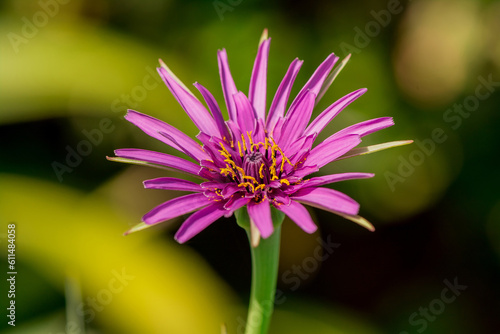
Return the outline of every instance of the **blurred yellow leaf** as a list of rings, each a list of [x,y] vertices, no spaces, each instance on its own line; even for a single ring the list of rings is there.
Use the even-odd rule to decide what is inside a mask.
[[[67,270],[80,273],[85,305],[80,310],[86,322],[95,327],[97,323],[109,332],[130,333],[219,333],[221,324],[225,322],[230,325],[235,322],[235,300],[227,286],[221,282],[209,267],[185,245],[178,245],[173,241],[152,239],[150,234],[145,232],[124,238],[123,233],[129,222],[118,212],[113,212],[106,198],[95,195],[88,196],[63,186],[21,176],[0,174],[0,221],[16,224],[17,257],[30,264],[62,290]]]

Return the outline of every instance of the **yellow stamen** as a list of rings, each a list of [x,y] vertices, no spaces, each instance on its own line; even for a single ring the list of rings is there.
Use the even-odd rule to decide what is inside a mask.
[[[251,188],[253,193],[254,191],[255,193],[255,188],[253,184],[249,182],[243,182],[239,184],[238,187],[247,187],[247,186]]]
[[[261,189],[263,190],[264,189],[266,185],[264,184],[259,184],[256,188],[255,186],[255,191],[257,191]]]
[[[238,140],[237,144],[238,142],[238,147],[239,153],[241,158],[245,157],[244,156],[241,146],[241,144]]]
[[[261,179],[264,179],[263,170],[265,166],[265,165],[266,164],[262,163],[259,169],[259,175]]]
[[[222,168],[220,169],[220,173],[225,176],[228,176],[230,173],[233,178],[237,177],[236,176],[236,175],[233,169],[228,165],[225,166],[227,166],[226,168]]]
[[[278,179],[276,168],[276,151],[273,146],[271,149],[271,155],[272,163],[270,167],[270,172],[272,176],[271,180],[275,180]]]
[[[227,165],[228,169],[230,167],[232,167],[233,171],[236,170],[242,174],[243,175],[245,175],[244,170],[240,167],[235,164],[231,159],[227,159],[223,161],[230,165],[230,166]]]
[[[253,177],[251,176],[243,175],[242,178],[248,180],[249,180],[255,183],[255,184],[259,184],[257,180]]]
[[[283,170],[285,162],[288,162],[292,167],[293,165],[285,155],[279,146],[276,145],[277,149],[280,153],[282,157],[281,168],[280,166],[280,171],[283,172]]]
[[[247,136],[249,140],[250,144],[250,150],[253,151],[254,144],[253,141],[251,134],[252,134],[252,131],[247,131]]]
[[[283,184],[290,185],[290,183],[287,179],[283,178],[284,179],[280,179],[280,183]]]
[[[245,152],[247,151],[246,142],[243,134],[241,134],[243,148]]]
[[[221,150],[218,151],[226,158],[229,159],[231,159],[231,156],[227,150],[224,146],[222,142],[220,142]]]
[[[265,194],[261,199],[257,199],[256,202],[256,203],[260,203],[264,201],[267,197]]]
[[[276,206],[280,206],[284,204],[275,200],[273,200],[273,204]]]

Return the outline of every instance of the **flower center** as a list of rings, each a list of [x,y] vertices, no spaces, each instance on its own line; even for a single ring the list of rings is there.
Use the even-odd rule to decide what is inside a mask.
[[[267,164],[263,155],[263,154],[258,151],[245,155],[243,162],[243,169],[246,175],[254,178],[258,183],[262,183],[267,184],[269,180],[267,168]]]
[[[220,167],[220,174],[229,178],[238,184],[239,187],[244,187],[249,193],[256,193],[260,191],[266,191],[268,185],[273,181],[278,180],[282,184],[290,184],[284,175],[284,168],[286,163],[293,166],[289,159],[285,155],[279,146],[277,145],[272,137],[266,137],[264,142],[254,142],[251,132],[247,132],[247,140],[242,133],[240,141],[225,143],[231,145],[226,147],[223,142],[219,142],[221,149],[219,152],[224,159],[225,167]]]

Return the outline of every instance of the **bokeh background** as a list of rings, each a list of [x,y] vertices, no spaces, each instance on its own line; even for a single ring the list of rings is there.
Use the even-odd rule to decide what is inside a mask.
[[[211,90],[219,102],[223,101],[216,59],[216,49],[226,48],[236,85],[246,93],[260,34],[267,27],[272,38],[268,81],[269,101],[291,61],[296,57],[305,60],[292,93],[296,94],[317,66],[331,51],[342,57],[352,52],[351,60],[316,109],[316,115],[333,101],[356,89],[367,86],[368,92],[339,115],[324,134],[369,118],[394,116],[396,126],[365,138],[365,144],[414,138],[418,143],[328,165],[322,173],[349,171],[376,172],[376,178],[339,183],[334,186],[361,202],[361,213],[378,227],[374,234],[329,213],[311,210],[320,228],[316,234],[306,235],[289,221],[284,222],[277,305],[270,333],[500,333],[499,298],[500,209],[498,159],[500,115],[500,1],[436,0],[396,1],[268,1],[230,0],[210,1],[67,0],[9,1],[0,3],[0,236],[2,333],[220,333],[221,323],[226,323],[230,334],[242,333],[250,284],[249,250],[245,234],[232,219],[222,219],[185,245],[177,245],[172,237],[182,218],[123,238],[122,233],[140,221],[142,215],[156,205],[178,194],[141,188],[143,179],[171,175],[167,172],[123,165],[105,160],[116,148],[139,147],[174,153],[122,119],[127,107],[158,117],[193,136],[198,132],[156,74],[157,58],[162,58],[186,85],[198,81]],[[16,327],[7,325],[7,227],[11,223],[16,223]],[[323,247],[321,241],[336,245]]]

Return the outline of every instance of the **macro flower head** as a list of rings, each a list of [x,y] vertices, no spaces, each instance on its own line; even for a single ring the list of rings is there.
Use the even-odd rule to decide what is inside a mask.
[[[323,61],[287,107],[293,84],[303,61],[296,59],[292,61],[269,106],[266,100],[268,55],[271,41],[265,29],[260,41],[247,94],[237,89],[230,71],[226,50],[219,50],[217,55],[222,89],[229,120],[225,120],[220,106],[209,91],[199,83],[193,84],[204,99],[206,106],[184,85],[161,60],[158,71],[168,88],[200,131],[195,140],[169,124],[133,110],[129,110],[125,118],[146,133],[188,156],[189,160],[168,154],[141,149],[118,149],[110,160],[163,168],[182,172],[200,179],[199,183],[172,177],[164,177],[143,181],[146,188],[187,191],[192,193],[162,203],[143,216],[142,223],[128,231],[132,232],[196,211],[183,222],[175,236],[176,241],[183,243],[223,216],[229,217],[237,210],[246,206],[250,220],[253,243],[258,243],[259,237],[266,238],[273,234],[272,207],[284,213],[308,234],[318,229],[303,204],[332,212],[372,230],[374,226],[358,215],[359,203],[343,193],[321,186],[344,180],[374,177],[371,173],[352,172],[310,177],[322,167],[337,160],[373,152],[390,147],[406,144],[412,141],[399,141],[364,147],[357,147],[366,135],[393,125],[392,117],[376,118],[355,124],[333,134],[319,143],[315,143],[318,134],[347,106],[367,91],[363,87],[335,101],[311,121],[314,108],[349,59],[349,55],[335,67],[339,57],[332,53]]]

